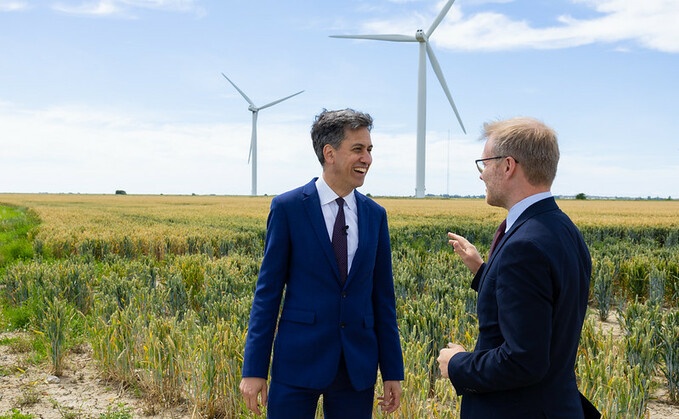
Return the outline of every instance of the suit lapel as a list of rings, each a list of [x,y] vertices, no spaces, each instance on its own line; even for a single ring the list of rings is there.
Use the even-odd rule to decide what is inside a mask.
[[[541,213],[558,209],[558,207],[553,197],[551,197],[539,201],[530,206],[523,212],[497,245],[487,263],[484,274],[479,283],[478,289],[480,290],[487,274],[490,270],[490,267],[495,260],[496,256],[500,254],[500,250],[518,228],[519,228],[529,219]]]
[[[329,238],[320,203],[320,199],[315,185],[316,177],[310,182],[303,187],[303,204],[311,226],[326,257],[335,274],[338,284],[340,280],[339,268],[332,248],[332,244]]]
[[[354,189],[354,194],[356,199],[358,226],[359,238],[358,247],[353,258],[350,271],[348,274],[345,286],[351,281],[362,262],[364,253],[363,248],[367,244],[368,224],[369,215],[368,213],[369,207],[365,204],[366,197]]]

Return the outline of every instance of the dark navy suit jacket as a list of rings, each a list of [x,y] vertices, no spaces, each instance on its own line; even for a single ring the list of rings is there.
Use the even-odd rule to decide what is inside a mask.
[[[580,232],[571,221],[558,207],[552,197],[537,202],[526,209],[497,246],[487,263],[477,273],[471,286],[478,291],[477,309],[479,328],[479,335],[474,352],[455,354],[448,364],[449,377],[458,394],[462,394],[461,418],[583,418],[583,409],[576,383],[574,367],[581,330],[587,306],[591,268],[591,258]]]
[[[375,384],[378,365],[384,380],[404,380],[403,361],[396,319],[390,243],[386,210],[355,190],[358,216],[359,244],[345,283],[341,285],[338,267],[321,209],[314,179],[306,185],[273,198],[267,224],[265,250],[251,311],[243,363],[243,377],[267,377],[273,341],[272,380],[297,387],[321,389],[330,385],[337,373],[340,357],[343,352],[351,383],[356,390],[368,389]],[[285,297],[279,320],[279,307],[285,289]]]

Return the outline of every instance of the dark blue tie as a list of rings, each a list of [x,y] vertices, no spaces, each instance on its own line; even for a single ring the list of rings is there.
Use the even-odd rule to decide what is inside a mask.
[[[347,252],[347,228],[345,220],[344,207],[344,199],[340,197],[336,199],[336,201],[339,207],[332,234],[332,245],[336,258],[339,269],[341,282],[343,285],[346,280],[347,276],[348,259]]]
[[[502,222],[496,231],[492,242],[491,245],[488,256],[488,260],[490,260],[490,258],[494,250],[497,245],[502,239],[505,234],[506,224],[507,224],[506,219],[502,221]]]

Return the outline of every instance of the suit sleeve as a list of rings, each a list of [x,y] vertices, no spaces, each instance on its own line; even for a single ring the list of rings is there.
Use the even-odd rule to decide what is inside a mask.
[[[480,280],[483,276],[486,267],[486,263],[484,261],[477,272],[474,277],[470,285],[473,290],[478,292],[478,288],[480,281]]]
[[[283,206],[273,199],[267,222],[267,231],[263,261],[260,270],[250,315],[249,324],[244,353],[242,376],[267,378],[275,330],[284,286],[287,280],[290,246],[288,221]]]
[[[396,380],[400,381],[404,379],[403,359],[396,316],[394,284],[393,279],[390,241],[386,213],[382,208],[377,253],[373,278],[373,304],[375,316],[375,325],[378,342],[379,362],[381,374],[384,381]]]
[[[552,332],[552,283],[550,259],[545,251],[530,240],[507,243],[500,258],[496,259],[498,276],[496,280],[496,293],[498,309],[498,322],[504,341],[500,346],[493,349],[459,353],[452,357],[448,365],[449,377],[458,394],[469,392],[479,393],[499,391],[526,386],[537,382],[544,377],[550,366],[549,355]]]

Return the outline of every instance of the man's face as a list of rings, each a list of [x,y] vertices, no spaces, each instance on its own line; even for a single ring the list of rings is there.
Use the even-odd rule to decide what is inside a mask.
[[[505,195],[502,185],[503,175],[503,168],[505,163],[504,159],[485,160],[485,167],[479,178],[483,180],[486,186],[486,201],[489,205],[494,206],[504,207]],[[488,139],[485,145],[481,158],[486,158],[495,157],[493,146],[492,139]]]
[[[334,149],[332,164],[327,167],[331,179],[326,179],[336,192],[342,196],[350,191],[363,185],[365,177],[372,162],[371,152],[373,148],[369,131],[365,126],[354,130],[345,129],[345,137],[338,149]]]

